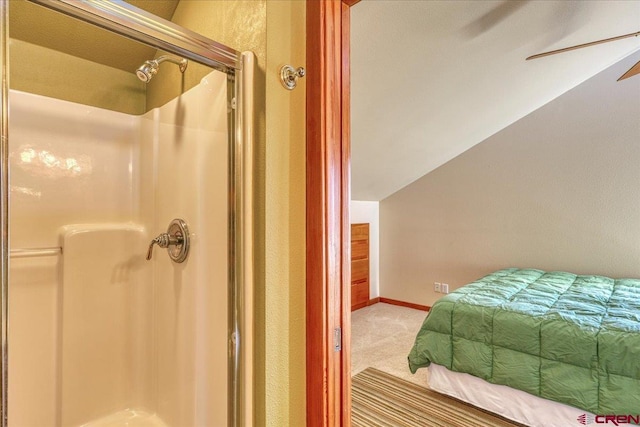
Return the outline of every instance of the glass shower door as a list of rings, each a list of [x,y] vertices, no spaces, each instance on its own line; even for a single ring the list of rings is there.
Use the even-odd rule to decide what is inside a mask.
[[[238,175],[234,136],[237,117],[235,75],[213,69],[165,51],[149,47],[25,1],[11,1],[9,6],[10,20],[9,162],[10,168],[9,258],[8,421],[10,426],[66,426],[147,425],[152,426],[227,425],[234,420],[235,373],[228,352],[236,353],[230,333],[235,333],[238,271],[236,213],[241,203],[234,192]],[[184,246],[188,235],[191,244],[183,262],[175,262],[167,253]],[[167,231],[168,248],[155,247],[151,259],[146,259],[150,243]],[[187,235],[177,235],[166,227],[177,218],[188,225]]]

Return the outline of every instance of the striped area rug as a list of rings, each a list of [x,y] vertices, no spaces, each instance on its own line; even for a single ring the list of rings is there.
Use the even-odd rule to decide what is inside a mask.
[[[459,427],[510,427],[522,425],[492,414],[462,402],[372,368],[368,368],[352,377],[352,427],[442,427],[446,426]]]

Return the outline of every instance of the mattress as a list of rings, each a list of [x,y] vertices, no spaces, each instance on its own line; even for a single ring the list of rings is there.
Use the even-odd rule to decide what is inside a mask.
[[[612,279],[600,276],[580,276],[571,273],[512,268],[498,271],[455,291],[436,302],[424,322],[409,356],[409,364],[412,372],[433,362],[454,371],[470,374],[491,383],[509,386],[536,396],[570,405],[592,414],[637,414],[640,410],[640,279]]]

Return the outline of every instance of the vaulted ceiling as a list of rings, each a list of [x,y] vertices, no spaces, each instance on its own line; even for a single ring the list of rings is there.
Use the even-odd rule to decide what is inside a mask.
[[[532,54],[624,34],[640,31],[640,1],[442,1],[364,0],[351,8],[352,200],[381,200],[407,185],[613,64],[640,49],[640,38],[636,37],[530,61],[524,59]]]

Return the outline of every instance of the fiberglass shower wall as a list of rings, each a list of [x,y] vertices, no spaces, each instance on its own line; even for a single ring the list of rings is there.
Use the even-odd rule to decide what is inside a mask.
[[[230,181],[229,115],[234,113],[229,102],[227,73],[212,71],[197,85],[162,106],[142,114],[136,114],[145,87],[132,74],[20,40],[10,40],[13,46],[11,75],[19,89],[10,90],[10,243],[15,255],[9,262],[9,425],[22,427],[123,425],[184,426],[227,426],[229,400],[229,246],[231,197],[229,193]],[[145,260],[151,239],[163,232],[175,217],[188,223],[191,245],[187,260],[179,265],[170,259],[165,248],[154,247],[152,260]],[[75,83],[65,73],[75,77],[79,71],[65,68],[78,62],[109,87],[79,88],[81,102],[57,99],[53,94],[61,83],[71,92]],[[57,60],[38,76],[28,76],[26,52],[39,52]],[[53,248],[48,254],[19,255],[19,249]],[[176,67],[164,65],[158,73],[179,73]],[[61,97],[74,100],[75,94],[67,94]]]
[[[16,426],[79,425],[79,421],[98,413],[102,402],[111,407],[121,406],[148,393],[135,377],[144,373],[144,355],[150,353],[153,337],[143,331],[150,328],[152,304],[144,295],[153,295],[150,266],[146,266],[135,256],[137,251],[144,251],[145,229],[135,218],[133,206],[133,153],[139,137],[136,117],[12,90],[10,94],[11,114],[10,133],[11,198],[10,223],[11,246],[15,249],[48,248],[63,247],[64,255],[23,257],[13,256],[10,261],[9,340],[10,355],[9,372],[9,423]],[[73,408],[75,397],[79,408]]]
[[[159,414],[167,425],[225,425],[227,378],[227,182],[226,75],[214,71],[199,85],[173,101],[142,116],[133,116],[12,90],[11,95],[11,226],[12,248],[63,247],[63,255],[16,258],[11,261],[10,338],[10,391],[10,418],[18,426],[52,425],[58,417],[62,426],[77,426],[121,409],[133,408]],[[189,257],[185,263],[174,264],[163,249],[155,248],[152,261],[144,260],[149,242],[175,218],[182,218],[189,224],[192,239]]]
[[[191,235],[191,247],[188,261],[180,264],[172,263],[164,249],[155,248],[153,257],[154,309],[153,329],[155,346],[153,355],[156,409],[170,426],[190,425],[213,426],[226,426],[227,399],[228,263],[229,198],[228,194],[227,79],[225,73],[213,72],[203,79],[202,83],[171,102],[146,114],[142,119],[140,156],[143,175],[140,192],[143,196],[142,213],[145,223],[152,224],[157,232],[164,231],[171,220],[177,217],[184,219],[188,224]]]

